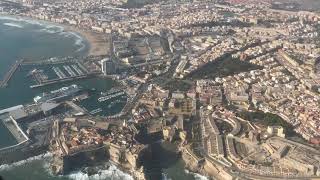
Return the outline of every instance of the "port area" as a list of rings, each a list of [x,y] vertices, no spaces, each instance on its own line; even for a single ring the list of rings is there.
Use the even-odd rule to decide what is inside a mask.
[[[7,87],[10,80],[14,74],[21,65],[23,62],[23,58],[22,60],[16,61],[12,66],[9,71],[5,74],[3,78],[0,82],[0,88],[4,88]]]
[[[12,133],[12,136],[16,138],[16,144],[1,148],[0,151],[0,164],[6,164],[21,160],[44,153],[44,152],[48,151],[48,147],[51,139],[53,121],[58,119],[62,119],[67,116],[73,115],[79,113],[78,109],[75,109],[67,104],[57,103],[44,103],[40,104],[30,104],[20,105],[5,109],[0,111],[0,119],[4,124],[7,129]]]
[[[75,122],[85,126],[92,123],[91,119],[98,122],[95,123],[98,128],[107,128],[107,123],[90,115],[90,114],[87,110],[76,104],[76,101],[71,101],[75,98],[70,97],[70,100],[59,102],[49,102],[35,103],[20,105],[5,109],[0,111],[0,120],[4,123],[6,128],[12,133],[12,136],[16,138],[16,144],[14,145],[5,147],[0,150],[0,164],[7,164],[41,154],[48,151],[52,139],[61,133],[56,133],[56,129],[53,122],[59,123],[63,121],[68,124],[74,119],[79,119]],[[79,146],[80,149],[75,149],[87,152],[93,149],[86,149],[88,148],[81,149],[83,146]],[[83,121],[77,117],[88,117],[90,120]],[[104,146],[93,146],[94,151],[97,148],[104,148]],[[73,152],[72,147],[69,152]]]
[[[11,108],[2,110],[0,112],[0,119],[3,124],[8,130],[15,139],[17,143],[18,144],[16,144],[6,147],[0,149],[0,152],[9,149],[11,149],[25,143],[30,140],[29,139],[28,136],[27,136],[19,125],[16,121],[13,116],[19,116],[19,110],[17,110],[23,106],[16,106]],[[15,115],[9,112],[13,112],[17,113]]]
[[[127,97],[125,94],[108,98],[103,101],[99,102],[98,99],[106,96],[110,89],[120,85],[115,82],[115,81],[107,77],[100,76],[99,74],[87,77],[87,78],[79,80],[71,80],[67,82],[57,83],[39,88],[30,88],[30,86],[39,84],[36,79],[54,79],[59,78],[55,71],[53,69],[59,68],[66,76],[70,76],[66,70],[67,69],[72,68],[73,73],[88,73],[97,71],[101,72],[101,68],[97,61],[93,62],[93,58],[89,57],[83,59],[78,59],[72,58],[72,60],[60,60],[52,61],[36,62],[24,61],[16,72],[11,80],[10,86],[2,90],[9,91],[13,91],[19,93],[19,90],[23,91],[28,94],[33,98],[37,96],[43,96],[43,94],[50,94],[51,91],[60,89],[63,87],[67,87],[71,85],[78,85],[82,90],[77,94],[71,95],[69,100],[71,100],[78,105],[95,115],[104,116],[108,116],[116,114],[124,107],[127,102]],[[30,102],[32,98],[25,97],[24,102]],[[9,132],[4,134],[10,134]],[[8,144],[4,144],[5,147]]]
[[[28,76],[31,76],[35,83],[35,84],[30,86],[30,88],[36,88],[63,82],[72,81],[87,78],[91,78],[97,76],[101,74],[98,64],[91,61],[86,61],[86,62],[79,60],[71,59],[67,61],[63,59],[61,60],[51,61],[47,61],[36,63],[25,63],[21,65],[27,66],[31,66],[34,68],[29,72]]]

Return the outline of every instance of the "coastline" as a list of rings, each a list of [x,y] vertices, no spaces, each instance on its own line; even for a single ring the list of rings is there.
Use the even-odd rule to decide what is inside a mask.
[[[89,48],[88,56],[104,56],[109,54],[109,46],[107,40],[107,34],[99,33],[88,30],[85,30],[81,29],[78,27],[62,24],[56,24],[64,27],[64,32],[74,32],[79,34],[88,42]]]
[[[62,24],[50,21],[35,18],[27,16],[23,16],[7,14],[0,14],[0,17],[6,17],[15,19],[20,20],[24,20],[28,21],[28,20],[41,22],[44,24],[46,23],[62,27],[63,28],[63,32],[72,32],[76,33],[82,37],[87,43],[88,49],[87,56],[105,56],[109,54],[110,48],[109,49],[108,35],[104,33],[100,33],[96,32],[90,30],[82,29],[79,27],[66,24]]]

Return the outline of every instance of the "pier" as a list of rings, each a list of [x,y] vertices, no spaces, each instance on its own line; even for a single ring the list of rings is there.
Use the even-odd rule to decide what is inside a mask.
[[[73,69],[80,75],[81,75],[85,74],[80,70],[78,66],[74,65],[72,65]]]
[[[59,67],[55,67],[51,68],[53,69],[57,76],[61,79],[63,79],[67,77],[61,70]]]
[[[31,87],[29,88],[37,88],[53,84],[64,82],[76,80],[88,78],[92,77],[101,73],[90,73],[92,74],[80,75],[82,76],[68,77],[60,77],[57,79],[53,79],[39,82],[39,84],[29,86]]]
[[[68,73],[71,77],[77,76],[77,74],[69,67],[71,66],[65,65],[63,67]]]
[[[8,86],[8,83],[16,71],[20,66],[23,61],[23,58],[22,60],[16,61],[16,62],[11,68],[5,75],[2,81],[0,81],[0,88],[4,88]]]
[[[73,64],[61,64],[61,61],[54,60],[56,61],[45,61],[46,65],[53,65],[46,70],[40,69],[35,69],[31,71],[28,75],[28,76],[32,76],[33,78],[36,82],[36,84],[30,86],[30,88],[36,88],[54,84],[64,82],[82,79],[89,78],[102,74],[101,73],[100,71],[90,71],[79,62],[67,61],[69,62],[73,62]],[[54,76],[49,76],[45,71],[49,70],[47,71],[54,71],[52,72],[56,75]],[[40,68],[42,67],[38,67],[36,68]]]
[[[53,65],[65,63],[75,63],[78,61],[75,59],[71,58],[67,58],[57,59],[53,58],[52,60],[52,58],[47,60],[30,61],[26,61],[20,64],[23,65]]]
[[[87,110],[83,108],[71,101],[66,101],[66,104],[73,108],[75,110],[84,114],[90,114]]]
[[[125,94],[125,92],[121,91],[123,92],[120,92],[113,94],[98,98],[99,103],[100,102],[103,102],[116,97],[121,96]]]

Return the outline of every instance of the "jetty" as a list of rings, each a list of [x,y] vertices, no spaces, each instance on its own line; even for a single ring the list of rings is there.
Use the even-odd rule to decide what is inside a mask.
[[[26,61],[20,64],[24,66],[25,65],[53,65],[65,63],[77,63],[78,61],[76,59],[72,58],[60,58],[62,59],[54,58],[49,58],[51,59],[44,60],[30,61]]]
[[[23,61],[23,59],[20,60],[15,62],[15,63],[11,68],[5,75],[2,81],[0,81],[0,88],[4,88],[8,86],[8,83],[18,68],[19,68]]]
[[[30,88],[37,88],[53,84],[64,82],[70,81],[83,79],[88,78],[90,78],[100,74],[100,72],[98,73],[99,72],[95,73],[94,73],[83,75],[72,77],[63,77],[56,79],[46,80],[42,81],[38,84],[34,85],[31,85]]]

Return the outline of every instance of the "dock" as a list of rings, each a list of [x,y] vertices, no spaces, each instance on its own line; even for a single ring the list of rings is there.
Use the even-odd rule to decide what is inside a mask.
[[[101,73],[90,73],[92,74],[80,75],[82,76],[68,77],[63,77],[56,79],[54,79],[43,81],[40,83],[35,85],[31,85],[30,88],[37,88],[53,84],[64,82],[76,80],[88,78],[92,77]]]
[[[8,83],[16,71],[20,66],[23,61],[23,58],[22,60],[16,61],[16,62],[11,68],[5,75],[2,81],[0,81],[0,88],[4,88],[8,86]]]
[[[77,61],[78,60],[69,58],[55,59],[51,59],[53,58],[46,60],[30,61],[26,61],[20,64],[23,65],[53,65],[65,63],[76,63]]]
[[[117,97],[121,96],[125,94],[126,93],[122,91],[114,94],[113,94],[105,96],[98,98],[99,103],[100,102],[103,102],[111,99]]]
[[[68,71],[66,72],[72,77],[74,77],[78,75],[69,67],[71,66],[65,65],[62,67],[66,70],[64,71]]]

